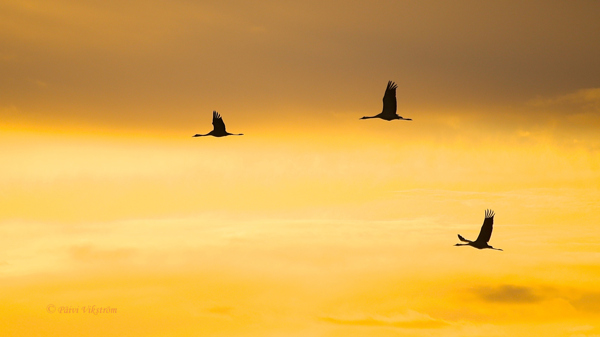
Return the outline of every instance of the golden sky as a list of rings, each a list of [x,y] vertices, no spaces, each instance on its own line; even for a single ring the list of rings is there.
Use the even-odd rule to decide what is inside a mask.
[[[600,336],[600,103],[600,3],[593,1],[353,1],[260,1],[0,1],[0,312],[1,336],[166,336]],[[491,244],[504,252],[455,246],[458,233],[475,240],[488,207],[497,212]],[[397,81],[398,113],[414,121],[358,120],[380,112],[386,81]],[[230,133],[244,133],[243,137],[191,138],[192,134],[210,132],[212,110],[220,111]],[[110,312],[87,313],[93,306]]]

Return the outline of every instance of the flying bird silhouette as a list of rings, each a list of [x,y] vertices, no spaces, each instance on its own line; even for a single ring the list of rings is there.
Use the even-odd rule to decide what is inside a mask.
[[[489,245],[488,242],[490,240],[493,228],[493,219],[495,214],[494,211],[488,209],[485,212],[485,218],[478,237],[475,241],[471,241],[466,239],[459,234],[458,235],[459,240],[466,243],[462,244],[458,243],[454,246],[464,246],[469,245],[478,249],[484,249],[488,248],[502,251],[502,249],[495,248]]]
[[[226,131],[226,129],[225,125],[221,116],[218,112],[214,111],[213,112],[213,120],[212,122],[213,126],[213,130],[210,132],[206,134],[195,134],[193,137],[209,136],[220,137],[232,135],[244,135],[242,134],[233,134]]]
[[[404,118],[398,115],[397,114],[397,108],[396,91],[397,85],[393,82],[389,80],[383,99],[383,109],[381,113],[377,115],[373,116],[365,116],[359,119],[380,118],[389,121],[397,119],[406,120],[413,120],[408,118]]]

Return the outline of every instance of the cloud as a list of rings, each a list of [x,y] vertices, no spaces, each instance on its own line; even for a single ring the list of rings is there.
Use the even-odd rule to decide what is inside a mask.
[[[569,329],[569,331],[574,332],[578,332],[589,331],[594,329],[594,326],[590,325],[582,325],[580,326],[576,326]]]
[[[596,291],[588,291],[581,289],[577,290],[569,288],[554,288],[543,286],[530,287],[526,286],[508,285],[502,285],[494,287],[479,287],[474,290],[475,294],[481,299],[487,302],[504,303],[513,303],[517,304],[522,303],[535,303],[547,300],[559,298],[567,302],[574,308],[579,311],[584,311],[594,313],[600,313],[600,292]]]
[[[360,315],[345,317],[332,317],[330,316],[318,318],[322,321],[333,324],[344,325],[354,325],[376,327],[391,327],[413,329],[436,329],[445,327],[451,325],[448,322],[430,317],[429,315],[424,314],[413,311],[409,311],[406,315],[395,315],[391,317],[388,317],[376,315]]]
[[[225,316],[230,316],[232,312],[233,308],[234,307],[222,306],[213,306],[215,307],[208,308],[207,311],[212,314],[220,315]]]
[[[99,249],[94,247],[90,245],[84,245],[80,246],[72,246],[69,250],[69,254],[73,259],[86,262],[91,261],[97,261],[101,260],[106,261],[115,261],[125,259],[133,255],[134,250],[132,249],[121,248],[117,249]]]
[[[482,299],[488,302],[519,303],[533,303],[541,301],[543,297],[537,294],[534,288],[530,287],[510,285],[503,285],[496,287],[482,287],[475,289],[475,293]]]
[[[596,312],[596,313],[600,312],[600,292],[588,292],[583,294],[578,298],[570,301],[571,304],[578,310],[592,312]]]
[[[588,111],[600,112],[600,88],[586,88],[588,89],[583,89],[570,93],[550,98],[539,97],[530,101],[529,104],[536,107],[574,107]]]

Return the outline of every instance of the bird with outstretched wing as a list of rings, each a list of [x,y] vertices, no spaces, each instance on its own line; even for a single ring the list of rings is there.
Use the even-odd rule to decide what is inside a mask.
[[[412,119],[400,117],[397,113],[397,103],[396,94],[397,84],[389,80],[385,92],[383,99],[383,108],[381,113],[377,115],[373,116],[365,116],[360,119],[378,118],[383,119],[389,121],[397,119],[406,120],[412,120]]]
[[[237,134],[227,133],[225,125],[221,116],[218,112],[214,111],[213,112],[213,120],[212,118],[213,129],[212,131],[206,134],[195,134],[193,137],[209,136],[220,137],[232,135],[244,135],[242,134]]]
[[[502,251],[502,249],[495,248],[489,245],[488,243],[491,237],[493,229],[493,223],[495,214],[493,210],[487,209],[485,212],[485,216],[484,221],[479,234],[475,241],[471,241],[466,239],[459,234],[458,235],[459,240],[466,243],[462,244],[458,243],[454,246],[464,246],[469,245],[476,248],[481,249],[489,248]]]

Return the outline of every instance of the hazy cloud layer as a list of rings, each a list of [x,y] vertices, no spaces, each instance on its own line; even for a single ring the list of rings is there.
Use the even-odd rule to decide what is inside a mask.
[[[223,306],[213,306],[215,307],[208,308],[206,311],[211,314],[219,315],[224,316],[231,316],[232,312],[234,309],[233,307]]]
[[[450,326],[450,323],[442,320],[435,319],[427,315],[413,311],[409,311],[407,314],[388,317],[377,315],[369,316],[365,315],[361,315],[342,317],[321,317],[320,320],[329,323],[343,325],[354,325],[376,327],[391,327],[411,329],[436,329]]]
[[[91,245],[77,245],[69,248],[69,255],[75,260],[83,262],[88,262],[101,261],[110,262],[114,263],[131,257],[135,253],[135,249],[126,248],[108,249],[102,249],[95,247]]]
[[[480,297],[482,299],[489,302],[520,303],[534,303],[542,300],[544,298],[537,294],[535,288],[512,285],[503,285],[495,287],[481,287],[475,290],[475,291]]]
[[[472,291],[483,301],[493,303],[520,304],[534,304],[545,301],[555,299],[560,299],[569,304],[578,311],[593,313],[600,313],[600,292],[590,291],[583,288],[561,287],[553,287],[538,285],[533,286],[515,285],[503,284],[505,285],[478,287]]]
[[[575,299],[571,301],[572,305],[576,308],[580,310],[596,313],[600,313],[600,292],[585,292]]]
[[[597,226],[600,221],[600,110],[600,2],[594,1],[343,1],[194,1],[0,0],[0,281],[3,285],[0,315],[3,336],[79,335],[82,330],[96,336],[341,336],[394,336],[402,333],[417,336],[540,336],[557,337],[598,334],[600,308]],[[381,111],[383,92],[388,79],[398,82],[398,112],[414,121],[402,123],[358,120]],[[497,212],[491,243],[504,252],[453,246],[459,233],[469,238],[477,237],[487,207]],[[118,315],[86,318],[48,313],[47,305],[79,306],[95,304],[118,307]],[[210,130],[212,110],[220,111],[229,130],[246,134],[242,137],[193,139],[193,134]]]

